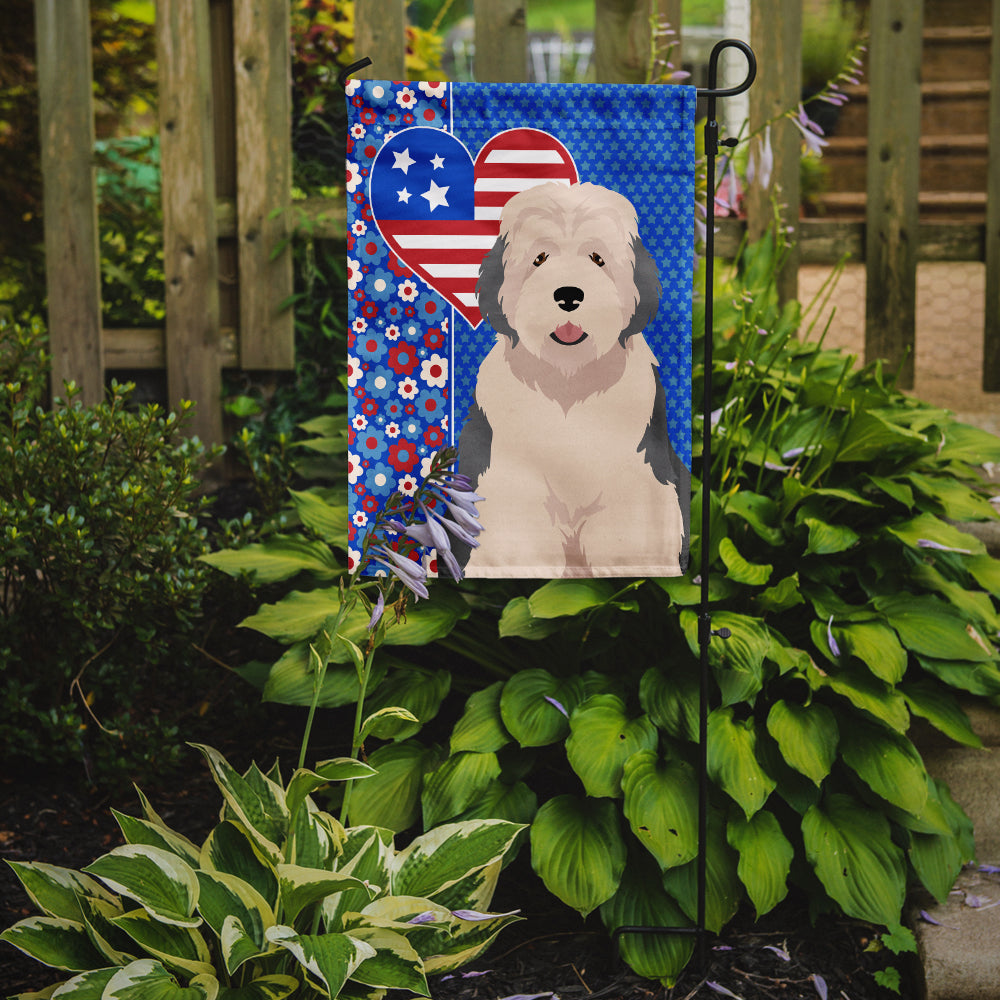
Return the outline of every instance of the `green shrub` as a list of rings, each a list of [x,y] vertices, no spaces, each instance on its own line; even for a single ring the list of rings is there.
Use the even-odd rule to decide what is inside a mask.
[[[0,670],[3,674],[0,738],[5,758],[63,763],[82,758],[95,768],[121,768],[144,756],[175,752],[176,735],[165,715],[158,715],[157,694],[191,661],[187,641],[197,621],[207,576],[197,557],[207,550],[206,533],[197,520],[205,504],[193,499],[207,456],[204,446],[184,433],[188,404],[183,405],[179,416],[152,406],[129,408],[130,386],[113,384],[105,402],[83,407],[74,386],[50,409],[43,408],[46,360],[40,349],[41,325],[0,324],[0,610]]]
[[[114,813],[127,841],[80,872],[47,864],[16,862],[10,865],[41,913],[8,927],[0,938],[54,969],[73,974],[58,991],[64,996],[148,997],[235,1000],[336,997],[377,1000],[393,988],[428,997],[427,974],[454,970],[477,957],[517,913],[487,913],[503,860],[522,828],[502,821],[452,824],[397,849],[388,830],[361,826],[346,828],[312,801],[311,794],[331,782],[366,780],[374,771],[352,758],[339,758],[296,770],[286,787],[276,766],[265,774],[255,765],[241,775],[215,750],[202,746],[225,805],[220,820],[201,846],[166,826],[142,795],[144,819]]]

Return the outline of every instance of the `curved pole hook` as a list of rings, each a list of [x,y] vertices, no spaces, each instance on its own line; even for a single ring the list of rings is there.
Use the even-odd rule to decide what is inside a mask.
[[[734,96],[742,93],[749,89],[755,79],[757,71],[756,57],[750,45],[740,39],[723,39],[714,46],[709,58],[708,79],[709,87],[697,89],[697,95],[712,98]],[[745,80],[739,85],[729,88],[717,88],[718,64],[721,53],[727,48],[736,48],[743,52],[747,60],[748,70]]]
[[[364,57],[356,61],[341,69],[337,76],[337,80],[342,89],[346,89],[347,83],[354,73],[372,64],[372,60],[368,57]]]

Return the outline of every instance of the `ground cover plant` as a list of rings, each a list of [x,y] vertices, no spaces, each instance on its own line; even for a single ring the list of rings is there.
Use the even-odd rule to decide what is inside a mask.
[[[961,744],[978,744],[956,695],[1000,695],[997,649],[1000,563],[951,522],[995,517],[974,466],[1000,458],[999,440],[900,393],[878,363],[857,369],[850,358],[823,348],[797,303],[779,307],[772,280],[783,249],[770,238],[746,249],[716,290],[712,469],[694,468],[696,482],[710,482],[711,537],[692,537],[692,567],[700,566],[702,544],[710,544],[712,624],[733,634],[711,643],[707,926],[719,932],[745,902],[763,916],[794,888],[808,894],[814,915],[830,910],[879,925],[898,949],[912,944],[900,921],[906,886],[919,882],[941,899],[973,851],[970,823],[943,785],[929,778],[907,732],[913,717],[921,717]],[[631,924],[689,924],[695,919],[696,797],[699,580],[685,579],[435,584],[433,598],[410,609],[368,690],[368,704],[401,706],[415,718],[394,720],[365,746],[377,775],[356,788],[350,819],[398,830],[485,817],[530,823],[531,863],[553,895],[583,915],[598,911],[608,929]],[[287,583],[288,593],[244,622],[288,646],[278,662],[246,669],[268,699],[306,705],[314,692],[308,649],[337,593],[337,578],[356,557],[329,526],[342,516],[342,494],[304,490],[291,501],[303,525],[226,556],[226,571]],[[624,957],[640,974],[672,983],[690,958],[690,938],[628,937],[622,943]],[[341,654],[322,681],[320,705],[350,705],[358,688],[349,656]],[[444,741],[433,720],[454,690],[469,695]],[[696,402],[705,376],[696,356]]]

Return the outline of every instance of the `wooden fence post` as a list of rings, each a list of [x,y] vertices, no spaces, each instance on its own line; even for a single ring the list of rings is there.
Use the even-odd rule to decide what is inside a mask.
[[[521,82],[527,79],[527,44],[524,0],[474,0],[474,31],[475,49],[474,68],[475,80],[485,82]]]
[[[759,0],[751,6],[751,40],[760,69],[755,84],[749,91],[750,131],[754,132],[770,120],[797,106],[801,99],[801,65],[802,5],[800,0]],[[768,187],[763,189],[757,177],[747,194],[748,235],[752,241],[761,238],[775,218],[773,205],[775,201],[780,205],[779,216],[781,226],[793,228],[792,241],[784,265],[776,278],[780,301],[795,299],[798,293],[798,271],[800,263],[799,230],[801,134],[789,120],[780,119],[772,125],[771,138],[774,157],[774,166]]]
[[[220,382],[218,260],[208,0],[158,0],[156,25],[159,83],[162,192],[164,224],[164,265],[166,281],[166,350],[168,398],[172,405],[184,398],[198,402],[191,431],[208,443],[220,443],[223,437]]]
[[[594,60],[597,83],[645,83],[649,70],[652,45],[650,17],[658,0],[595,0]]]
[[[237,229],[239,252],[239,350],[242,369],[294,369],[294,314],[288,306],[282,307],[293,291],[290,219],[292,161],[290,128],[291,112],[290,8],[287,0],[256,0],[233,5],[234,64],[236,89]],[[285,247],[275,256],[275,249],[284,241]]]
[[[49,344],[52,357],[51,383],[53,395],[63,395],[63,382],[73,380],[81,388],[80,400],[88,406],[100,402],[104,394],[97,203],[94,161],[93,85],[89,0],[35,0],[42,167],[44,184],[44,221],[48,308]]]
[[[373,65],[357,72],[356,77],[368,79],[406,80],[405,55],[405,36],[406,22],[405,0],[355,0],[355,59],[367,56],[373,60]]]
[[[872,0],[870,12],[869,105],[867,169],[866,304],[865,357],[868,362],[880,358],[900,369],[900,388],[912,388],[915,368],[916,274],[918,243],[919,181],[923,0]]]
[[[990,392],[1000,391],[1000,0],[993,0],[992,11],[991,71],[989,121],[986,232],[985,248],[986,270],[985,317],[983,365],[983,390]]]

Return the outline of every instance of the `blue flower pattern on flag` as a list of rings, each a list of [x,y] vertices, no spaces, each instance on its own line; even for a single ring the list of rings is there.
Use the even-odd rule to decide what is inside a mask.
[[[348,85],[347,193],[348,203],[347,267],[350,308],[348,343],[350,403],[349,454],[351,501],[350,546],[357,554],[370,511],[395,490],[413,493],[438,448],[456,442],[473,396],[478,367],[494,343],[494,331],[480,320],[473,296],[458,287],[460,265],[434,259],[435,276],[429,280],[406,264],[388,243],[382,227],[407,234],[434,224],[458,225],[477,233],[473,195],[477,154],[502,131],[544,128],[568,154],[579,180],[600,183],[620,192],[635,206],[644,243],[657,262],[663,286],[660,313],[644,335],[660,363],[671,439],[682,462],[691,465],[691,309],[693,260],[694,88],[655,86],[415,83],[353,80]],[[467,236],[487,250],[496,237]]]

